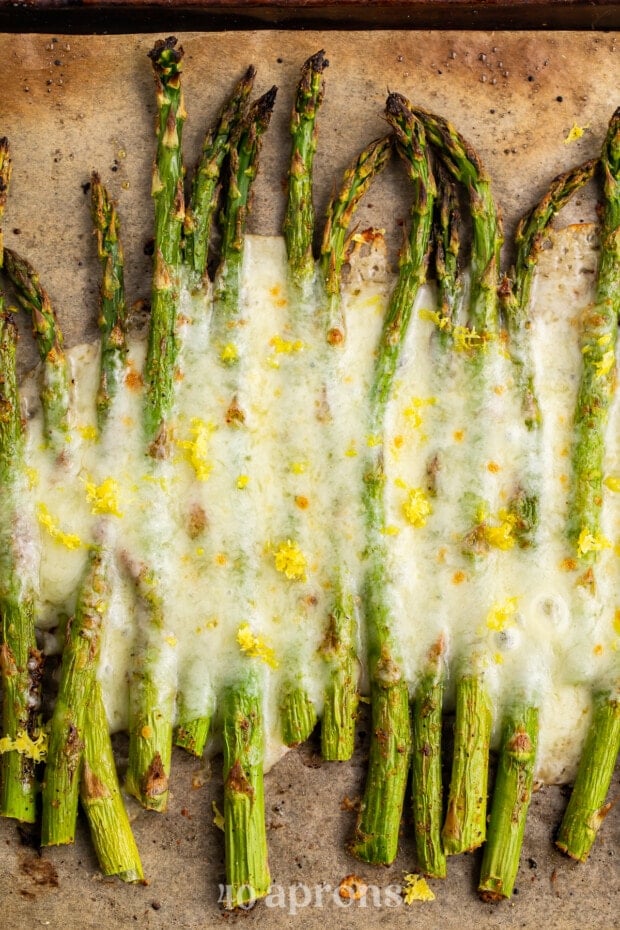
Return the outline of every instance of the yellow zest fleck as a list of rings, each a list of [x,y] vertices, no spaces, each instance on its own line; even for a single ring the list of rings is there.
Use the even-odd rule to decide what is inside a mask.
[[[605,478],[603,483],[609,490],[615,493],[620,493],[620,477],[610,475]]]
[[[25,473],[28,483],[29,489],[34,489],[39,485],[40,477],[38,470],[32,467],[25,467]]]
[[[303,474],[307,469],[308,462],[304,461],[297,461],[291,463],[290,467],[290,471],[294,474]]]
[[[304,510],[308,508],[309,502],[308,498],[302,495],[296,495],[294,499],[296,506],[300,509]]]
[[[74,550],[79,548],[84,544],[78,535],[66,533],[61,530],[58,525],[58,521],[51,515],[46,505],[42,502],[37,505],[37,517],[40,524],[46,529],[53,540],[63,545],[70,550]]]
[[[307,565],[305,556],[301,550],[295,543],[290,540],[286,540],[286,542],[280,544],[274,555],[275,565],[276,570],[282,573],[290,580],[295,580],[306,581],[306,569]]]
[[[144,725],[140,732],[141,737],[145,739],[149,739],[153,736],[153,732],[152,728],[148,725]]]
[[[578,565],[577,561],[573,558],[567,557],[561,561],[560,565],[560,569],[564,571],[573,571],[577,569]]]
[[[452,324],[449,318],[438,311],[425,308],[421,308],[418,314],[419,318],[433,323],[441,331],[451,332],[452,328]]]
[[[502,602],[498,602],[492,606],[487,616],[486,623],[488,629],[496,631],[501,631],[513,623],[517,611],[518,597],[511,597]]]
[[[468,351],[486,347],[487,337],[479,333],[475,329],[462,326],[454,326],[453,333],[454,345],[457,351]]]
[[[597,344],[602,347],[603,347],[609,344],[612,338],[611,333],[605,333],[597,339]]]
[[[586,129],[589,128],[589,125],[582,127],[574,123],[564,140],[564,144],[569,144],[579,139],[583,136]]]
[[[351,443],[347,449],[345,451],[345,456],[350,457],[356,457],[358,453],[354,443]]]
[[[493,661],[497,664],[503,664],[504,662],[504,658],[502,654],[498,652],[496,652],[493,657]]]
[[[579,536],[577,547],[579,556],[583,556],[593,552],[597,552],[607,548],[611,548],[611,544],[607,538],[600,533],[592,534],[587,527],[583,527]]]
[[[228,560],[227,555],[224,553],[218,553],[215,557],[215,561],[217,565],[223,566],[227,564]]]
[[[620,608],[616,608],[613,621],[613,627],[616,634],[620,635]]]
[[[504,510],[500,510],[498,515],[499,525],[495,526],[487,525],[484,529],[484,535],[487,543],[491,546],[504,551],[511,549],[515,544],[515,539],[513,532],[517,518],[512,514]]]
[[[501,467],[497,462],[491,461],[487,463],[487,470],[491,473],[496,474],[501,471]]]
[[[205,552],[204,547],[197,547],[195,551],[196,556],[200,556],[204,555]]]
[[[615,354],[613,348],[604,353],[601,359],[596,365],[595,373],[597,377],[602,378],[609,374],[613,368],[615,363]]]
[[[208,459],[208,443],[210,434],[214,431],[215,426],[195,416],[191,421],[189,433],[191,438],[177,441],[178,447],[186,451],[188,460],[193,468],[196,476],[201,481],[206,481],[211,474],[212,466]]]
[[[222,348],[220,352],[220,358],[222,362],[228,365],[234,364],[238,359],[238,349],[234,343],[226,343]]]
[[[371,435],[373,434],[367,436],[366,443],[369,448],[380,446],[382,443],[382,437],[378,435]]]
[[[241,490],[246,488],[249,484],[250,478],[247,474],[242,474],[237,477],[236,484],[237,488]]]
[[[215,800],[212,800],[213,823],[218,830],[224,831],[224,819],[223,815],[219,809]]]
[[[603,646],[601,644],[597,644],[593,649],[593,654],[598,657],[599,657],[603,654],[604,650]]]
[[[142,480],[145,482],[158,485],[162,491],[167,491],[169,484],[168,479],[162,476],[158,476],[146,474],[142,476]]]
[[[407,500],[403,503],[402,508],[403,515],[412,526],[416,528],[420,528],[425,526],[429,517],[433,512],[430,500],[426,491],[422,488],[409,488],[408,493]]]
[[[276,659],[274,650],[270,647],[259,637],[253,633],[249,624],[245,623],[240,626],[237,632],[237,642],[243,653],[250,657],[259,658],[274,669],[278,667],[278,663]]]
[[[455,430],[453,433],[453,439],[457,442],[462,442],[464,438],[465,432],[464,430],[460,429],[459,430]]]
[[[394,525],[387,525],[382,528],[382,534],[389,536],[394,536],[398,535],[400,531],[398,527]]]
[[[505,393],[505,386],[503,385],[498,385],[494,386],[493,390],[496,395],[501,396]]]
[[[118,517],[124,516],[119,509],[118,495],[119,491],[118,483],[113,477],[107,477],[99,486],[92,482],[86,482],[86,492],[88,501],[91,505],[91,514],[109,514]]]
[[[435,896],[423,876],[416,874],[406,873],[404,879],[402,893],[405,905],[411,905],[415,901],[422,901],[426,902],[435,900]]]
[[[34,740],[25,730],[19,729],[14,739],[7,735],[0,739],[0,755],[14,750],[24,756],[36,762],[46,761],[47,756],[48,740],[46,731],[40,730]]]
[[[293,341],[284,339],[279,335],[277,334],[270,339],[269,344],[275,351],[278,354],[289,354],[302,351],[304,347],[304,343],[298,339]]]
[[[92,425],[86,425],[84,426],[79,426],[78,431],[82,438],[86,441],[92,441],[96,440],[98,436],[98,432],[96,427]]]
[[[464,571],[459,570],[455,572],[452,578],[452,584],[459,585],[465,581],[467,576]]]
[[[169,646],[174,647],[177,645],[177,638],[172,634],[165,636],[165,641]]]

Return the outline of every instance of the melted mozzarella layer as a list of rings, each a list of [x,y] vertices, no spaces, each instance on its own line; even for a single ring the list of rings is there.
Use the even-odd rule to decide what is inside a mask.
[[[173,689],[188,716],[213,715],[224,686],[250,671],[261,676],[265,697],[267,766],[283,752],[278,719],[279,691],[290,682],[304,685],[320,714],[327,671],[319,652],[337,576],[343,576],[360,599],[365,568],[365,530],[362,497],[367,450],[383,442],[389,598],[403,668],[412,692],[437,639],[444,639],[451,687],[461,670],[472,668],[484,675],[493,699],[497,732],[503,712],[517,698],[536,704],[542,713],[537,777],[550,783],[572,778],[589,716],[592,689],[613,687],[617,671],[618,560],[614,545],[600,553],[596,591],[582,585],[565,533],[573,415],[580,373],[579,320],[592,297],[597,258],[592,234],[585,228],[551,235],[536,277],[530,334],[543,426],[533,434],[525,428],[515,370],[500,340],[485,347],[483,383],[473,381],[471,353],[439,349],[434,320],[435,296],[430,286],[420,292],[406,337],[383,438],[369,434],[367,401],[381,326],[393,282],[378,244],[354,264],[343,294],[348,338],[340,349],[326,344],[322,319],[311,306],[294,304],[287,289],[285,248],[281,239],[247,237],[244,257],[241,319],[231,332],[213,327],[211,294],[182,294],[178,394],[169,459],[155,462],[146,454],[141,430],[145,344],[139,336],[131,340],[124,382],[101,440],[96,432],[97,346],[72,349],[72,427],[63,459],[55,462],[44,447],[36,373],[26,381],[22,394],[28,413],[29,496],[39,517],[30,534],[40,542],[39,591],[41,628],[54,629],[61,614],[72,611],[90,544],[104,544],[113,554],[113,585],[99,671],[112,730],[128,726],[128,683],[136,654],[148,639],[162,696]],[[506,505],[523,483],[540,491],[540,527],[537,546],[525,550],[511,544]],[[165,629],[147,631],[130,576],[144,565],[153,570],[164,607]],[[620,481],[620,411],[616,402],[612,411],[604,472]],[[613,542],[620,541],[620,497],[610,481],[604,496],[604,533]],[[476,522],[492,527],[490,546],[473,560],[462,543]],[[357,647],[363,656],[363,621]]]

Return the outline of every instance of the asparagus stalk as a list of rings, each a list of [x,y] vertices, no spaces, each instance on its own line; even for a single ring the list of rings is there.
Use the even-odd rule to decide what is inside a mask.
[[[573,790],[556,839],[556,846],[571,858],[583,862],[587,860],[601,824],[613,806],[613,802],[605,803],[620,748],[620,700],[607,691],[595,695],[593,718],[587,734]]]
[[[335,572],[332,585],[334,596],[321,653],[327,664],[329,679],[324,694],[324,707],[321,731],[322,755],[328,761],[346,761],[353,753],[358,696],[357,689],[357,620],[354,596],[344,571],[338,536],[333,540]],[[391,154],[391,138],[386,137],[369,145],[346,170],[341,187],[329,204],[322,243],[320,265],[327,301],[325,320],[326,341],[330,351],[342,347],[347,332],[341,303],[341,271],[348,245],[347,229],[361,199],[387,163]],[[338,424],[329,423],[332,448],[338,445]],[[335,376],[339,358],[332,354],[328,360],[329,371]],[[336,514],[343,498],[343,488],[337,488],[334,507]]]
[[[345,258],[348,244],[347,231],[353,214],[362,198],[376,177],[386,165],[391,154],[391,136],[387,136],[370,144],[346,170],[340,190],[330,203],[327,210],[327,219],[323,235],[320,257],[320,264],[327,304],[326,319],[327,340],[330,345],[336,346],[342,344],[345,338],[345,330],[341,304],[341,271]]]
[[[243,237],[247,218],[251,205],[251,190],[258,168],[258,159],[262,143],[262,137],[269,125],[277,91],[275,86],[253,103],[241,127],[236,145],[230,149],[230,167],[221,246],[222,258],[216,277],[214,299],[220,325],[227,326],[234,322],[239,310],[239,292],[243,253]]]
[[[100,305],[98,321],[101,334],[101,355],[99,387],[96,400],[98,424],[100,431],[107,420],[112,402],[117,392],[122,376],[123,363],[127,351],[126,336],[127,312],[124,289],[124,260],[117,212],[98,174],[93,172],[91,180],[91,210],[97,241],[97,251],[102,269],[102,279],[100,287]]]
[[[572,455],[572,485],[569,503],[568,526],[569,539],[576,546],[578,557],[592,563],[600,546],[596,543],[600,536],[600,519],[603,495],[603,469],[604,439],[610,405],[615,392],[616,378],[615,353],[620,305],[620,107],[612,117],[601,157],[604,192],[601,235],[601,247],[595,304],[583,321],[582,350],[583,365],[574,422],[574,445]]]
[[[441,826],[443,814],[442,803],[441,746],[443,696],[445,676],[444,643],[441,638],[431,652],[428,665],[416,690],[412,711],[412,807],[418,865],[423,874],[442,879],[446,874],[446,860],[441,839]]]
[[[247,113],[249,96],[252,90],[256,71],[250,66],[223,107],[214,126],[206,133],[199,162],[194,175],[190,202],[185,213],[184,228],[184,261],[199,282],[206,274],[212,220],[217,207],[221,173],[224,161],[229,151],[232,139],[240,123]]]
[[[23,430],[19,405],[16,368],[17,330],[13,320],[4,310],[4,295],[0,290],[0,485],[3,501],[0,517],[0,678],[2,694],[2,735],[0,742],[0,815],[34,823],[36,790],[35,767],[36,756],[43,754],[37,748],[41,739],[40,720],[42,657],[36,647],[34,589],[30,578],[29,551],[20,527],[19,495],[23,484]],[[0,270],[3,263],[3,235],[1,222],[6,204],[12,166],[7,138],[0,138]]]
[[[13,320],[3,309],[3,298],[0,293],[0,485],[3,503],[0,513],[0,617],[1,621],[0,676],[2,687],[2,737],[0,741],[0,815],[26,822],[34,822],[36,818],[36,793],[35,762],[44,757],[43,735],[40,729],[40,687],[43,661],[35,641],[35,597],[31,579],[30,548],[20,522],[20,498],[25,491],[23,473],[23,437],[16,378],[16,357],[17,329]],[[4,142],[0,141],[0,152],[8,158]],[[6,164],[2,168],[3,178],[8,180]]]
[[[125,882],[138,882],[143,880],[143,872],[139,854],[119,787],[112,747],[100,684],[95,678],[87,705],[84,726],[84,755],[80,785],[80,800],[88,819],[93,844],[104,875],[116,875]]]
[[[476,152],[451,124],[442,118],[417,107],[415,113],[424,126],[428,139],[437,149],[443,163],[455,179],[466,187],[469,197],[473,239],[470,259],[471,269],[471,286],[469,302],[469,325],[481,334],[496,335],[498,323],[497,287],[502,236],[501,219],[495,206],[488,177]]]
[[[288,198],[283,230],[287,249],[290,277],[299,286],[313,278],[315,268],[312,248],[315,220],[312,192],[313,163],[317,142],[316,117],[324,96],[323,72],[329,63],[325,57],[325,51],[321,50],[309,58],[303,66],[301,79],[298,85],[291,119],[292,151],[288,179]]]
[[[14,286],[18,300],[23,309],[30,313],[40,357],[43,363],[41,394],[46,440],[50,448],[59,456],[65,450],[68,437],[69,381],[67,363],[63,348],[63,339],[56,315],[47,292],[41,286],[39,276],[29,262],[10,249],[4,248],[4,270]]]
[[[582,350],[583,365],[574,423],[575,433],[571,497],[569,502],[568,535],[576,546],[578,557],[588,563],[594,562],[601,547],[600,522],[603,500],[602,478],[605,434],[609,410],[616,386],[615,358],[618,318],[620,311],[620,107],[612,116],[601,156],[604,200],[601,218],[601,245],[595,304],[585,320]],[[604,804],[620,743],[620,717],[617,696],[596,694],[594,721],[588,733],[571,798],[560,829],[557,845],[570,856],[582,861],[587,858],[606,811]]]
[[[324,96],[323,70],[328,66],[324,51],[319,51],[305,62],[296,92],[290,124],[292,148],[289,166],[287,205],[283,228],[288,260],[288,281],[292,310],[291,328],[302,344],[307,342],[306,335],[310,329],[314,331],[308,312],[311,305],[314,275],[313,240],[315,219],[312,194],[313,164],[317,139],[316,118]],[[290,659],[287,663],[288,672],[281,686],[279,699],[282,739],[286,745],[292,746],[302,743],[309,737],[317,722],[316,710],[304,684],[305,670],[301,668],[293,648]],[[295,375],[295,366],[308,364],[308,355],[305,351],[302,358],[289,357],[284,363],[284,379],[288,375],[285,390],[290,391],[299,380]],[[297,509],[293,507],[293,513],[287,513],[288,522],[287,531],[295,535],[301,530]],[[307,425],[302,438],[296,446],[302,456],[310,440]],[[297,403],[304,404],[309,396],[308,385],[304,383]],[[284,490],[287,503],[294,495],[286,484]],[[309,423],[315,422],[309,411]]]
[[[512,709],[505,722],[490,819],[488,839],[485,845],[478,891],[485,901],[494,901],[510,897],[512,893],[518,868],[527,814],[532,792],[538,733],[538,709],[528,704],[521,704]]]
[[[251,674],[244,679],[243,684],[237,683],[227,688],[222,697],[224,770],[224,821],[227,883],[230,888],[230,898],[227,904],[232,908],[250,904],[268,893],[270,885],[264,811],[263,765],[264,749],[264,725],[262,713],[262,692],[260,680]]]
[[[456,184],[441,164],[437,163],[434,168],[437,179],[438,197],[435,213],[433,234],[435,245],[435,275],[438,287],[438,301],[442,322],[446,321],[443,328],[438,329],[442,347],[448,348],[450,334],[457,322],[458,311],[462,294],[462,282],[459,274],[460,232],[461,218]]]
[[[178,348],[176,325],[181,257],[181,235],[184,218],[183,172],[181,151],[182,129],[185,116],[180,78],[182,67],[183,49],[177,46],[176,38],[170,37],[165,40],[158,40],[149,54],[153,64],[157,93],[158,116],[156,133],[158,142],[156,160],[153,170],[152,193],[155,202],[154,265],[151,304],[151,313],[146,364],[145,433],[153,457],[161,457],[166,455],[167,421],[173,404],[175,371]]]
[[[266,842],[263,784],[264,724],[262,711],[263,679],[253,668],[235,675],[222,697],[225,797],[224,822],[227,883],[231,888],[230,907],[245,905],[267,895],[270,883]],[[249,211],[252,185],[257,173],[262,137],[268,127],[277,90],[274,86],[252,105],[230,152],[230,173],[222,233],[222,256],[215,283],[213,327],[215,342],[223,332],[228,342],[240,318],[240,287],[246,219]],[[238,339],[237,364],[227,367],[226,390],[232,394],[234,414],[226,417],[231,429],[245,430],[245,416],[236,399],[242,383],[243,347]],[[237,454],[245,469],[251,453],[248,435],[241,432]],[[236,581],[240,593],[251,586],[251,579],[244,570],[242,579]],[[238,562],[244,566],[249,560],[242,546]],[[248,514],[242,514],[241,525],[249,526]]]
[[[59,689],[50,726],[48,753],[42,793],[43,801],[41,844],[45,846],[72,843],[74,839],[78,800],[83,758],[85,719],[96,675],[100,648],[101,628],[105,615],[110,591],[106,557],[97,547],[90,552],[89,562],[78,598],[75,616],[68,621],[63,651]]]
[[[146,809],[164,812],[167,806],[172,748],[175,690],[160,679],[158,672],[164,647],[164,617],[162,600],[156,575],[144,564],[127,564],[136,586],[140,609],[138,645],[130,685],[130,711],[129,756],[125,787]]]
[[[475,151],[454,127],[440,117],[417,108],[416,114],[423,124],[429,140],[435,147],[442,163],[455,180],[467,189],[472,225],[472,243],[470,261],[471,280],[469,298],[468,325],[482,344],[482,350],[474,352],[471,359],[471,400],[478,402],[484,397],[486,389],[484,347],[486,341],[496,338],[499,330],[498,287],[499,258],[502,242],[501,221],[493,200],[488,177]],[[457,684],[457,698],[454,759],[446,819],[442,833],[445,853],[452,854],[474,848],[484,841],[486,833],[486,816],[488,761],[491,721],[490,704],[482,676],[463,672]],[[476,449],[477,442],[474,437],[471,448]]]
[[[479,892],[485,900],[496,900],[511,896],[518,867],[526,819],[530,801],[538,733],[538,708],[532,704],[521,701],[506,717],[489,826],[489,834],[484,850]],[[576,191],[591,177],[597,161],[589,161],[554,179],[542,199],[519,223],[515,238],[517,250],[512,282],[504,282],[500,292],[509,330],[511,355],[517,370],[525,425],[530,431],[537,430],[542,423],[535,390],[534,373],[528,342],[529,309],[532,281],[546,231],[554,217]],[[529,464],[528,487],[515,496],[510,506],[518,519],[514,531],[521,546],[535,545],[538,520],[539,449],[536,443]]]
[[[380,443],[372,448],[366,470],[364,496],[367,532],[367,568],[364,589],[368,643],[368,662],[371,687],[372,725],[369,767],[365,790],[350,851],[364,861],[389,864],[395,859],[411,746],[408,687],[403,675],[398,645],[394,637],[392,613],[388,590],[386,544],[382,532],[385,522],[383,449]],[[435,185],[428,158],[423,127],[413,114],[407,101],[398,94],[389,94],[385,113],[406,156],[414,193],[409,237],[401,254],[399,274],[384,322],[370,395],[370,433],[376,437],[383,437],[386,410],[390,397],[400,353],[418,289],[424,281],[428,263]]]

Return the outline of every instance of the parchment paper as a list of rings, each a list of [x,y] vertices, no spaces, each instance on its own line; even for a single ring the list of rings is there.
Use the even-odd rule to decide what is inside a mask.
[[[74,848],[46,849],[41,857],[12,823],[0,823],[0,928],[207,928],[227,918],[270,927],[322,927],[326,919],[337,926],[457,928],[611,928],[618,923],[618,811],[610,813],[587,866],[575,866],[553,850],[552,837],[566,802],[565,790],[545,788],[533,796],[515,897],[499,907],[480,903],[475,893],[479,855],[450,859],[448,880],[432,883],[437,899],[431,903],[389,907],[385,889],[414,867],[413,841],[406,824],[397,862],[388,870],[358,864],[343,851],[354,817],[347,802],[361,793],[365,769],[365,723],[361,720],[357,755],[351,764],[322,764],[313,743],[289,754],[266,778],[271,873],[285,895],[242,915],[223,915],[218,905],[218,884],[223,881],[223,835],[213,826],[212,799],[222,800],[220,760],[204,764],[179,752],[174,755],[170,811],[163,816],[137,810],[134,826],[150,885],[131,887],[100,876],[83,822]],[[510,234],[519,215],[532,205],[553,175],[599,152],[609,116],[618,104],[616,34],[593,33],[255,32],[180,36],[186,51],[184,85],[189,117],[184,131],[188,166],[194,165],[203,131],[237,78],[251,61],[258,67],[257,91],[277,83],[281,89],[272,125],[265,142],[250,231],[278,234],[283,216],[290,104],[302,62],[322,46],[330,59],[316,164],[316,204],[320,216],[344,167],[365,143],[387,131],[381,114],[388,88],[451,119],[476,147],[489,171]],[[150,258],[145,254],[151,233],[150,168],[154,148],[152,76],[146,54],[155,39],[150,36],[100,37],[2,36],[0,42],[3,66],[0,133],[10,138],[15,168],[5,223],[5,242],[33,261],[57,308],[68,344],[95,337],[98,277],[85,185],[96,168],[118,202],[126,251],[127,288],[130,300],[149,296]],[[395,168],[374,188],[359,212],[359,224],[387,227],[394,255],[408,207],[407,188]],[[351,872],[380,890],[345,909],[337,904],[332,891]],[[592,219],[592,196],[579,197],[567,218],[576,221]],[[581,139],[567,145],[564,141],[574,124],[584,129]],[[28,337],[21,347],[23,368],[33,362]],[[118,740],[121,766],[125,746]]]

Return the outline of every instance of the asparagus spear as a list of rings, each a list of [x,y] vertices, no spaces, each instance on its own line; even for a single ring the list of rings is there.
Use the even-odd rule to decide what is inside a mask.
[[[323,72],[329,63],[325,57],[325,51],[321,50],[309,58],[303,66],[301,79],[298,86],[291,119],[291,133],[293,140],[292,152],[289,170],[287,205],[283,229],[287,250],[290,274],[294,283],[300,285],[314,276],[314,261],[312,248],[315,220],[312,193],[313,162],[317,143],[316,116],[324,95]]]
[[[470,260],[469,327],[482,344],[497,337],[499,325],[498,298],[497,292],[500,250],[502,243],[501,221],[493,200],[488,177],[477,155],[467,141],[445,119],[417,108],[416,113],[446,170],[467,189],[472,225],[472,243]],[[446,819],[442,833],[445,853],[452,854],[474,848],[483,842],[486,834],[486,816],[488,761],[491,721],[490,703],[483,677],[464,670],[457,681],[454,759]],[[486,390],[484,351],[475,351],[471,358],[471,400],[477,403],[484,397]],[[472,439],[472,450],[476,449],[478,441],[475,434]],[[480,419],[476,412],[476,422],[481,429]]]
[[[576,547],[579,557],[590,563],[595,560],[600,534],[600,518],[603,495],[603,473],[604,435],[616,382],[615,352],[620,306],[620,107],[612,117],[601,156],[604,190],[604,204],[602,214],[601,247],[595,304],[583,321],[582,352],[583,364],[574,423],[575,438],[572,456],[572,484],[569,504],[568,527],[569,538]]]
[[[459,229],[461,221],[457,187],[455,183],[439,161],[434,167],[437,179],[438,197],[435,214],[433,234],[435,245],[435,275],[438,287],[438,302],[440,309],[441,319],[447,322],[439,332],[442,348],[448,348],[450,334],[457,322],[457,316],[462,294],[462,283],[459,273],[458,263],[461,243]]]
[[[97,418],[100,431],[105,424],[122,376],[122,367],[127,350],[126,339],[127,310],[124,291],[124,261],[117,212],[98,174],[94,171],[91,178],[91,211],[97,239],[97,250],[103,273],[100,288],[100,308],[98,320],[101,336],[101,358],[99,390],[97,396]]]
[[[424,874],[439,878],[446,877],[446,860],[441,840],[442,802],[441,750],[442,708],[445,676],[444,643],[442,637],[434,647],[429,658],[429,662],[416,690],[412,711],[412,803],[417,857],[419,868]]]
[[[295,390],[300,381],[296,366],[313,364],[309,354],[313,347],[314,321],[309,313],[312,303],[312,290],[315,268],[313,255],[314,213],[312,194],[312,177],[317,138],[316,118],[324,96],[323,70],[328,66],[324,51],[319,51],[305,62],[296,92],[290,124],[292,147],[289,168],[287,203],[283,231],[287,251],[289,294],[291,309],[291,328],[294,335],[305,348],[301,356],[292,353],[280,363],[283,377],[283,389],[288,393]],[[288,672],[281,686],[279,700],[282,739],[286,745],[293,746],[302,743],[309,737],[317,722],[316,710],[304,684],[305,670],[301,668],[293,645],[287,664]],[[283,488],[286,501],[287,535],[296,536],[305,529],[296,506],[290,514],[288,503],[295,495],[289,485],[296,480],[292,476]],[[290,433],[289,426],[283,422],[289,441],[303,458],[307,444],[313,442],[306,423],[301,440],[294,441]],[[296,404],[304,405],[309,395],[309,384],[304,382]],[[308,422],[315,425],[315,419],[309,410]]]
[[[106,559],[100,548],[93,548],[78,599],[75,616],[68,621],[63,651],[59,689],[50,726],[48,754],[43,787],[43,802],[41,844],[45,846],[72,843],[74,839],[79,790],[83,759],[85,719],[95,681],[100,649],[101,627],[104,620],[110,590]]]
[[[243,237],[247,216],[250,210],[252,185],[258,169],[258,158],[262,143],[262,137],[269,124],[277,92],[275,85],[256,101],[252,105],[240,129],[239,138],[230,151],[230,168],[221,248],[222,258],[216,277],[214,295],[216,311],[221,325],[227,327],[239,313],[239,291],[243,252]]]
[[[190,202],[185,213],[184,228],[184,261],[199,282],[206,273],[212,219],[217,206],[221,172],[234,135],[240,122],[246,114],[256,72],[254,67],[250,66],[223,107],[214,126],[206,133],[199,162],[194,175]]]
[[[386,165],[391,153],[391,136],[387,136],[370,144],[346,170],[340,190],[330,203],[327,210],[327,219],[323,235],[320,258],[320,266],[325,288],[327,307],[326,318],[327,340],[330,345],[337,346],[344,342],[345,332],[341,306],[341,269],[346,256],[347,232],[352,216],[360,201],[378,174]]]
[[[225,690],[222,699],[224,770],[224,821],[227,883],[230,888],[230,900],[226,903],[232,908],[247,905],[267,894],[270,886],[264,811],[263,767],[264,747],[264,726],[262,708],[262,686],[258,677],[251,673],[240,683],[236,683]]]
[[[39,276],[29,262],[10,249],[4,248],[4,270],[14,286],[19,303],[31,316],[36,340],[43,367],[41,391],[46,440],[51,449],[59,455],[65,450],[68,436],[69,378],[61,331],[48,294],[40,284]]]
[[[569,505],[568,534],[576,549],[578,557],[588,563],[594,562],[600,549],[600,520],[603,502],[602,472],[605,436],[609,410],[616,386],[615,356],[620,299],[620,107],[612,116],[601,156],[604,199],[601,220],[601,245],[595,304],[584,321],[582,353],[583,365],[574,423],[575,439],[572,457],[572,491]],[[556,845],[570,856],[583,861],[587,858],[606,811],[604,802],[620,745],[620,717],[617,696],[608,693],[596,695],[594,719],[587,736],[571,798],[560,829]]]
[[[173,689],[158,673],[160,666],[167,663],[161,656],[165,649],[163,604],[157,577],[146,565],[130,563],[127,557],[127,567],[137,589],[140,611],[137,653],[130,683],[130,711],[129,758],[126,779],[126,790],[140,801],[144,808],[164,812],[167,806],[172,747],[175,693]]]
[[[145,432],[153,457],[166,456],[167,421],[170,414],[174,396],[175,367],[178,351],[176,324],[181,256],[181,235],[184,217],[183,173],[181,151],[182,129],[185,116],[180,78],[182,67],[183,50],[173,36],[165,40],[158,40],[149,54],[153,64],[157,93],[157,154],[153,171],[152,194],[155,202],[154,267],[151,303],[151,314],[146,365]]]
[[[264,725],[262,712],[263,680],[253,666],[250,671],[239,672],[229,684],[222,699],[225,797],[224,823],[227,884],[231,887],[230,907],[245,905],[267,895],[270,883],[266,844],[263,784]],[[240,287],[246,217],[249,211],[252,185],[258,170],[258,159],[263,135],[268,127],[277,90],[274,86],[252,105],[230,152],[230,173],[222,233],[222,256],[215,280],[213,335],[215,343],[223,332],[228,343],[240,321]],[[226,417],[230,427],[239,431],[236,455],[244,470],[251,455],[243,411],[239,408],[237,396],[242,380],[244,352],[239,338],[235,366],[226,366],[227,375],[225,389],[233,395],[232,408],[235,414]],[[252,584],[246,570],[236,581],[239,595]],[[243,547],[237,560],[242,567],[250,561]],[[239,522],[247,528],[250,522],[246,513]]]
[[[525,825],[531,794],[538,734],[538,709],[533,702],[522,701],[516,703],[506,717],[490,820],[488,838],[484,850],[479,892],[486,901],[511,896],[518,867]],[[554,179],[540,202],[520,221],[515,236],[517,250],[512,282],[504,280],[500,292],[509,330],[511,357],[516,366],[525,425],[531,431],[538,430],[542,423],[535,389],[534,372],[528,341],[529,310],[532,280],[546,231],[554,217],[570,198],[592,175],[596,165],[595,160],[576,167]],[[514,532],[522,546],[536,546],[540,452],[538,441],[532,449],[527,466],[526,487],[521,489],[509,505],[518,518]]]
[[[357,688],[357,620],[354,595],[344,571],[340,540],[337,534],[333,540],[335,571],[332,584],[334,595],[321,652],[328,666],[329,679],[324,694],[324,706],[321,730],[322,755],[326,760],[345,761],[353,754],[358,697]],[[360,201],[374,180],[387,164],[391,154],[391,140],[389,136],[370,144],[346,169],[341,187],[329,204],[322,243],[320,265],[327,301],[325,320],[326,341],[330,355],[327,361],[330,377],[337,381],[338,356],[332,351],[343,346],[346,330],[341,303],[341,284],[340,275],[348,244],[347,229]],[[337,448],[339,439],[339,425],[331,421],[328,426],[332,448]],[[349,490],[338,487],[335,491],[334,510],[336,515]]]
[[[556,846],[571,858],[584,862],[588,857],[599,829],[613,805],[612,801],[605,803],[620,748],[620,700],[607,691],[595,695],[593,718],[587,733],[573,790],[556,839]]]
[[[493,901],[511,896],[518,868],[528,808],[531,799],[538,732],[538,709],[528,704],[521,704],[512,709],[505,722],[500,756],[496,777],[487,843],[485,844],[478,890],[484,900]]]
[[[89,822],[91,837],[103,875],[116,875],[125,882],[138,882],[144,880],[140,858],[119,787],[112,747],[100,684],[95,679],[87,704],[84,726],[84,754],[80,785],[80,799]]]
[[[2,732],[0,758],[0,814],[26,822],[35,822],[35,765],[41,733],[39,728],[40,688],[42,657],[35,645],[35,605],[28,546],[20,528],[19,496],[23,485],[23,434],[16,375],[17,330],[13,320],[4,310],[4,295],[0,290],[0,486],[4,503],[0,512],[0,618],[1,622],[0,679],[2,686]],[[11,163],[8,140],[0,138],[0,270],[3,262],[3,236],[1,223],[6,203],[11,172]]]
[[[44,757],[43,735],[40,729],[40,687],[43,660],[35,641],[35,600],[32,578],[31,551],[24,530],[20,525],[20,497],[24,494],[23,459],[23,438],[16,379],[16,355],[17,331],[14,321],[3,309],[3,298],[0,293],[0,485],[3,503],[0,513],[0,618],[2,623],[0,653],[0,676],[2,684],[2,737],[0,741],[0,815],[34,823],[36,816],[35,801],[36,791],[35,762]]]
[[[364,502],[367,531],[367,566],[364,589],[368,643],[368,662],[371,687],[372,729],[368,777],[353,839],[349,847],[352,854],[365,861],[390,864],[395,858],[411,747],[408,686],[404,679],[398,647],[394,637],[391,605],[388,593],[386,545],[382,531],[385,521],[383,448],[381,444],[372,447],[365,476]],[[383,437],[386,410],[390,397],[401,348],[418,290],[425,279],[428,262],[435,185],[428,158],[423,127],[404,98],[396,94],[389,94],[385,113],[395,131],[398,143],[406,153],[413,190],[411,229],[400,259],[399,275],[384,322],[370,395],[370,432],[375,437]]]

